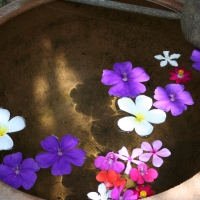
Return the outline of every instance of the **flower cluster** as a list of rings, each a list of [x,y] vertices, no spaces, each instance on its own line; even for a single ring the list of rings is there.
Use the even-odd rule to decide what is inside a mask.
[[[94,166],[101,170],[96,176],[96,180],[101,183],[98,187],[99,194],[95,192],[91,192],[87,194],[88,198],[95,200],[98,199],[105,199],[103,200],[111,199],[115,200],[122,199],[130,199],[135,200],[149,196],[153,195],[155,192],[151,190],[151,186],[147,184],[153,182],[158,176],[158,171],[153,168],[149,168],[145,162],[148,162],[152,156],[152,164],[156,167],[160,167],[163,163],[163,159],[160,157],[167,157],[171,155],[171,152],[166,148],[161,148],[163,143],[159,140],[155,140],[152,145],[147,142],[143,142],[141,145],[141,148],[136,148],[132,150],[132,154],[129,155],[127,148],[123,146],[117,153],[112,152],[108,152],[106,156],[98,156],[94,161]],[[119,173],[123,173],[128,175],[131,180],[138,184],[134,189],[126,189],[126,179]],[[137,167],[132,167],[133,163]],[[125,165],[124,161],[126,162],[126,167]]]

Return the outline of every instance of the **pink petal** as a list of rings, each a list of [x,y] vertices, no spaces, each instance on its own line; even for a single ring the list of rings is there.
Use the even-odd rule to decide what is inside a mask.
[[[143,153],[143,154],[139,156],[139,160],[144,161],[142,162],[146,162],[149,161],[150,157],[154,154],[150,153]]]
[[[160,167],[163,163],[163,159],[162,159],[155,154],[153,156],[152,162],[155,167]]]
[[[163,157],[167,157],[171,155],[171,152],[166,148],[164,148],[162,149],[156,153],[157,155]]]
[[[156,170],[152,168],[151,168],[147,170],[148,175],[152,177],[154,179],[156,179],[158,176],[158,174],[157,170]]]
[[[134,149],[133,149],[131,157],[134,158],[135,158],[142,154],[143,152],[144,151],[140,148],[136,148]]]
[[[131,166],[130,160],[129,162],[128,160],[125,171],[124,172],[125,174],[129,174],[132,167]]]
[[[144,183],[144,179],[143,178],[136,168],[132,168],[130,171],[130,177],[133,181],[137,181],[138,184],[143,184]]]
[[[127,157],[129,157],[128,151],[126,147],[123,146],[118,152],[120,155]],[[119,156],[119,158],[120,158],[120,157]]]
[[[148,142],[142,142],[141,147],[143,150],[148,151],[152,151],[153,150],[151,146]]]
[[[155,140],[152,144],[154,151],[158,151],[162,146],[162,142],[159,140]]]

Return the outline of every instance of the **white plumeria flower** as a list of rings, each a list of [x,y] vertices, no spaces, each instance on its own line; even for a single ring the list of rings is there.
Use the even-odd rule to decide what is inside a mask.
[[[135,102],[135,103],[129,98],[124,97],[118,100],[118,105],[120,109],[124,111],[133,115],[135,116],[130,116],[124,117],[118,120],[118,125],[121,130],[128,132],[135,130],[136,133],[141,136],[146,136],[150,134],[153,130],[153,126],[149,123],[159,124],[164,122],[166,118],[166,113],[162,110],[158,109],[154,109],[150,110],[151,107],[153,102],[151,98],[144,95],[140,95],[136,97]]]
[[[92,199],[93,200],[108,200],[106,199],[110,198],[110,190],[107,191],[106,187],[104,183],[101,183],[98,187],[98,191],[100,194],[100,195],[96,192],[90,192],[87,194],[88,198]]]
[[[0,150],[7,150],[12,148],[13,146],[13,140],[6,134],[9,133],[16,132],[21,130],[25,128],[25,121],[23,117],[17,116],[13,118],[9,121],[10,116],[10,112],[8,110],[0,108]]]
[[[167,61],[168,62],[173,66],[177,67],[178,65],[177,61],[173,60],[174,59],[178,59],[180,56],[180,54],[175,54],[175,53],[170,56],[169,55],[169,51],[163,51],[164,56],[160,55],[153,56],[155,57],[155,58],[159,60],[164,60],[160,62],[160,66],[163,67],[167,65]]]

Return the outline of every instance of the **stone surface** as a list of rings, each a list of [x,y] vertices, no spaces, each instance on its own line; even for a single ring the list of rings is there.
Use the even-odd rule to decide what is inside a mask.
[[[192,44],[196,47],[200,49],[200,25],[199,27],[200,21],[200,0],[190,0],[192,1],[187,2],[183,8],[181,16],[181,26],[183,34],[187,40],[189,42]]]

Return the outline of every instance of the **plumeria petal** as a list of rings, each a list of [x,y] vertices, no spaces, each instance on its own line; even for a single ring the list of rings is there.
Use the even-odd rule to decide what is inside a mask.
[[[146,136],[150,134],[151,134],[151,133],[153,130],[153,126],[148,122],[144,120],[143,121],[138,123],[139,122],[134,122],[135,127],[135,131],[138,135],[142,136]]]
[[[166,148],[164,148],[162,149],[156,153],[157,155],[163,157],[167,157],[171,155],[171,152]]]
[[[158,124],[163,123],[166,119],[166,114],[163,110],[157,109],[153,109],[149,111],[146,115],[146,120],[151,123]]]
[[[153,154],[153,157],[152,162],[154,166],[159,167],[163,164],[163,159],[159,157],[155,154]]]
[[[10,116],[10,112],[8,110],[1,108],[0,109],[0,122],[5,123],[6,124],[9,120]]]
[[[122,110],[126,112],[134,115],[135,114],[138,112],[134,102],[129,98],[123,97],[125,98],[120,98],[117,102],[120,110]]]
[[[134,122],[133,124],[135,117],[129,116],[128,117],[124,117],[118,120],[118,125],[121,130],[129,132],[129,131],[133,131],[135,127],[135,126]]]
[[[136,101],[136,107],[139,113],[140,112],[145,112],[149,111],[152,106],[152,102],[153,103],[151,98],[147,96],[143,95],[138,95],[140,96],[136,97],[135,103]]]
[[[151,159],[152,153],[143,153],[143,154],[139,156],[139,160],[144,161],[142,162],[146,162],[149,161],[150,157]]]
[[[0,137],[0,150],[8,150],[12,148],[14,144],[12,139],[10,137],[10,135],[9,137],[6,133],[4,136]]]
[[[152,144],[154,151],[158,151],[162,146],[162,142],[159,140],[155,140]]]
[[[9,132],[8,130],[9,133],[14,132],[20,131],[20,130],[24,129],[26,125],[25,123],[25,119],[23,117],[17,116],[13,118],[7,123],[7,124],[9,128]]]

